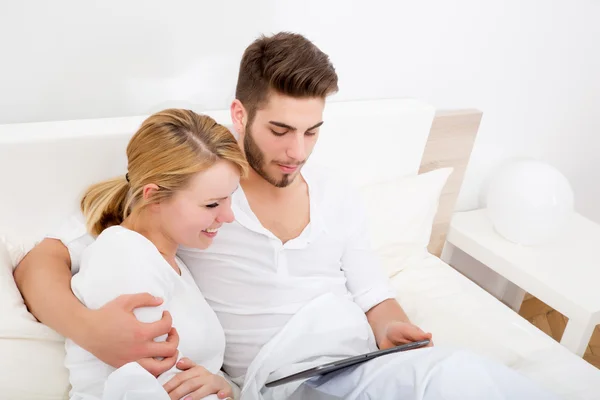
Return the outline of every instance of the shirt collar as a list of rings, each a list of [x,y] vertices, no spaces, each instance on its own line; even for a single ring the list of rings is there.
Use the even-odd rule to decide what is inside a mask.
[[[307,184],[309,195],[310,221],[301,234],[297,237],[285,243],[283,247],[290,248],[303,248],[310,244],[319,233],[324,230],[324,226],[320,209],[319,194],[320,189],[309,167],[303,166],[301,174]],[[245,228],[268,237],[272,239],[279,240],[274,234],[263,226],[252,210],[245,194],[240,185],[232,197],[232,208],[237,222]]]

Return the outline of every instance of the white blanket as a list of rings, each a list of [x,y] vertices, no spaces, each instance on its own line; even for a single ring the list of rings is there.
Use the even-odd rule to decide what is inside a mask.
[[[300,310],[289,322],[280,333],[264,346],[248,370],[242,392],[242,400],[323,399],[363,400],[375,398],[417,400],[458,400],[471,399],[502,400],[549,400],[557,398],[515,371],[501,364],[467,351],[443,347],[426,348],[388,355],[337,373],[308,381],[299,381],[272,388],[264,388],[265,383],[323,363],[376,350],[376,346],[372,331],[364,313],[359,307],[347,299],[328,294],[319,297]]]
[[[242,400],[269,399],[286,399],[303,382],[300,381],[269,389],[263,388],[265,383],[324,363],[377,350],[373,333],[364,312],[351,300],[331,294],[325,294],[315,299],[302,308],[271,341],[263,347],[248,369],[242,390]]]

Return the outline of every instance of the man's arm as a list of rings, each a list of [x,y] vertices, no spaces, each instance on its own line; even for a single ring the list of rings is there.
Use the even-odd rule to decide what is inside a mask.
[[[432,335],[423,331],[418,327],[410,322],[408,317],[399,304],[395,299],[387,299],[367,311],[366,315],[373,331],[379,348],[384,349],[407,343],[428,339],[432,340]]]
[[[364,206],[358,199],[357,194],[345,195],[346,213],[349,218],[346,218],[348,235],[344,253],[342,257],[342,269],[345,273],[347,281],[347,287],[354,297],[354,301],[364,310],[375,337],[378,347],[384,349],[407,343],[431,338],[431,334],[424,332],[410,322],[408,317],[400,305],[395,299],[396,295],[384,270],[370,243],[367,215]],[[348,199],[357,199],[352,201]]]
[[[382,342],[385,337],[386,329],[389,322],[393,321],[410,323],[409,318],[399,304],[395,299],[388,299],[376,305],[365,313],[375,335],[377,342],[378,343]]]
[[[159,306],[163,301],[148,294],[124,295],[95,310],[87,309],[74,295],[71,290],[70,256],[68,250],[61,241],[54,239],[45,239],[30,251],[17,267],[14,273],[15,280],[28,308],[37,319],[62,335],[71,339],[106,363],[115,367],[146,357],[168,357],[162,361],[144,361],[143,366],[155,375],[172,367],[176,360],[178,340],[159,343],[153,342],[154,338],[170,332],[172,321],[170,316],[167,312],[160,321],[149,323],[140,323],[133,313],[133,308]]]
[[[85,327],[80,323],[85,321],[85,313],[86,309],[76,298],[72,293],[70,287],[71,274],[70,269],[70,258],[67,248],[57,239],[44,239],[41,243],[34,247],[17,266],[14,272],[15,281],[22,295],[29,310],[37,319],[50,327],[65,337],[72,337],[75,332]],[[76,320],[78,324],[71,324]]]

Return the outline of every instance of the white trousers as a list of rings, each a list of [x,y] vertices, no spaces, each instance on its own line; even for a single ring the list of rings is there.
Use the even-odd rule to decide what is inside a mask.
[[[391,400],[522,400],[556,400],[557,396],[542,389],[536,384],[517,372],[499,363],[486,359],[468,351],[439,347],[433,347],[386,355],[359,365],[317,378],[312,378],[299,386],[294,383],[273,388],[264,388],[262,394],[266,400],[279,400],[283,399],[296,400],[304,399],[317,400],[372,400],[376,399]]]

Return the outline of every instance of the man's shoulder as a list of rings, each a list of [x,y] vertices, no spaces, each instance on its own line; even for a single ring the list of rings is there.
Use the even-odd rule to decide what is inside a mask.
[[[358,187],[338,172],[331,168],[313,165],[305,177],[308,183],[310,194],[318,207],[320,216],[330,227],[338,226],[341,231],[349,229],[354,225],[355,221],[353,217],[356,213],[358,208],[363,208],[363,202],[361,193]]]

